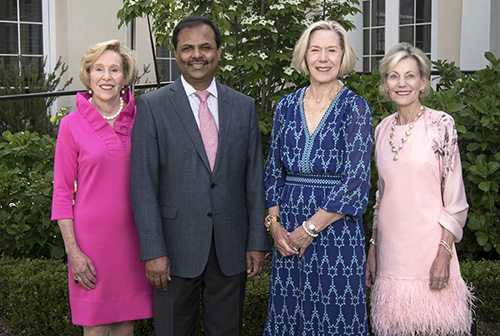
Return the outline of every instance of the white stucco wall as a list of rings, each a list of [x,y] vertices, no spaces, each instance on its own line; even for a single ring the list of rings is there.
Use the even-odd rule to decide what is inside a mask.
[[[52,6],[53,17],[50,19],[51,29],[50,35],[51,53],[56,53],[51,58],[54,64],[58,57],[68,66],[68,70],[63,79],[65,81],[72,77],[74,81],[66,90],[81,90],[85,88],[78,77],[81,58],[90,45],[112,39],[118,39],[129,45],[130,41],[130,30],[126,25],[118,29],[119,21],[116,14],[123,4],[122,0],[87,0],[83,1],[65,0],[49,0]],[[144,64],[152,64],[152,58],[146,19],[137,19],[136,24],[136,48],[138,55],[137,67],[141,72]],[[62,107],[75,108],[75,96],[59,97],[53,109],[53,113]]]

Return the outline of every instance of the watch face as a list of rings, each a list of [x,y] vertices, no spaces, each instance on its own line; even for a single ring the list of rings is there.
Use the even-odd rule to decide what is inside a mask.
[[[309,229],[313,231],[315,230],[315,225],[312,223],[309,224]]]

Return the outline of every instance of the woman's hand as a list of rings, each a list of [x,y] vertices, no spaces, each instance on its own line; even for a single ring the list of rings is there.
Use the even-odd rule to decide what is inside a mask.
[[[450,263],[451,257],[450,253],[441,246],[440,245],[436,258],[435,258],[430,270],[430,289],[440,290],[448,286],[448,284],[450,273]]]
[[[307,248],[312,242],[314,238],[310,236],[305,232],[304,228],[300,224],[294,231],[289,234],[289,237],[291,241],[293,246],[297,248],[299,252],[299,257],[303,256]]]
[[[77,251],[69,255],[68,255],[74,280],[77,284],[86,289],[89,290],[95,289],[95,284],[97,283],[96,272],[95,268],[90,258],[81,251]]]
[[[273,223],[270,228],[270,231],[273,238],[274,242],[276,248],[283,257],[286,257],[298,254],[299,246],[294,245],[291,239],[288,231],[279,223]]]
[[[366,287],[371,288],[372,288],[375,283],[376,277],[376,247],[375,245],[370,243],[370,245],[366,263]]]

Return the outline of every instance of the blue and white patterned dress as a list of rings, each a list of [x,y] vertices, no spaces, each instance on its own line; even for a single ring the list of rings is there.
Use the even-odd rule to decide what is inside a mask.
[[[358,336],[369,335],[366,314],[365,265],[365,239],[361,216],[368,201],[370,173],[370,157],[373,139],[370,107],[365,100],[344,87],[332,102],[312,136],[309,135],[303,107],[304,88],[281,98],[276,108],[268,158],[265,171],[266,207],[279,205],[282,224],[290,233],[321,208],[329,212],[347,214],[344,218],[334,223],[323,230],[307,249],[304,256],[283,257],[274,249],[268,309],[264,335],[303,336],[326,335]]]

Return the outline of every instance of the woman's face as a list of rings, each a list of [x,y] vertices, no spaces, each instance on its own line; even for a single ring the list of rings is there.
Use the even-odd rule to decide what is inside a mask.
[[[121,89],[124,87],[125,83],[121,56],[116,51],[110,50],[106,50],[99,56],[90,69],[90,87],[93,92],[93,99],[96,103],[103,102],[111,102],[119,97]]]
[[[306,62],[309,71],[311,83],[315,82],[321,84],[331,82],[337,79],[343,56],[343,52],[341,48],[339,33],[329,30],[317,30],[312,32],[309,39],[309,44],[306,53]]]
[[[388,74],[385,84],[385,88],[388,93],[391,100],[399,107],[403,107],[418,103],[419,105],[419,97],[421,90],[424,90],[426,83],[426,79],[421,77],[417,60],[412,57],[408,57],[399,61]]]

